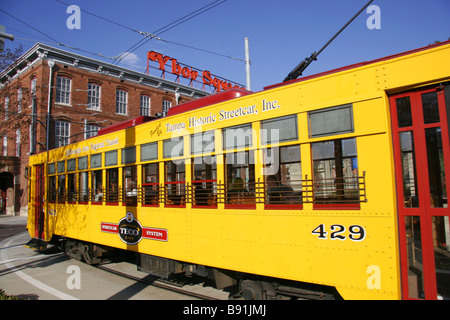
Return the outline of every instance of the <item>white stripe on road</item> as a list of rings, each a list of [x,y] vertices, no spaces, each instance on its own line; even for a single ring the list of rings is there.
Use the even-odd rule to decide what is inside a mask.
[[[6,252],[8,250],[2,250],[1,255],[2,260],[5,262],[7,267],[11,269],[15,274],[24,280],[36,287],[58,298],[65,300],[79,300],[79,299],[56,289],[43,283],[40,281],[28,275],[24,272],[17,269],[14,264],[10,261],[8,256]],[[14,240],[23,235],[21,234],[13,237],[2,247],[4,248],[8,247]]]

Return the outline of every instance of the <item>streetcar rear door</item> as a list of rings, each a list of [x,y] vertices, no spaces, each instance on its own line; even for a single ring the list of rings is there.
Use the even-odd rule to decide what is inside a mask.
[[[448,205],[448,189],[450,178],[449,115],[450,107],[450,86],[437,85],[431,88],[407,92],[391,96],[390,102],[393,137],[397,192],[400,246],[402,290],[403,299],[450,299],[450,213]]]

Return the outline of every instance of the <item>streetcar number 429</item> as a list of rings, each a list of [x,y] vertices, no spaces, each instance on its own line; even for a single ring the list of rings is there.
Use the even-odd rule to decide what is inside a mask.
[[[319,239],[344,240],[349,239],[353,241],[363,241],[366,235],[365,229],[359,225],[352,225],[348,227],[348,233],[346,233],[346,227],[342,225],[336,224],[330,226],[329,231],[324,224],[321,224],[314,229],[313,229],[311,233],[318,236]]]

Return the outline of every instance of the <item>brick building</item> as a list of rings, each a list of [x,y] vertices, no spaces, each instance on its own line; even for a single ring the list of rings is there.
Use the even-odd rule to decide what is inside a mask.
[[[101,128],[143,115],[148,116],[163,116],[167,111],[172,106],[208,95],[206,91],[131,70],[38,43],[30,49],[0,74],[0,213],[27,215],[27,200],[28,190],[24,167],[28,164],[28,155],[82,140],[92,136]]]

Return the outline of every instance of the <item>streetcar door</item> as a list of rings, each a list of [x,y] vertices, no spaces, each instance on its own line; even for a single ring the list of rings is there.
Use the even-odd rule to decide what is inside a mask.
[[[35,189],[34,215],[35,213],[35,238],[44,239],[44,229],[45,215],[44,211],[45,205],[44,199],[45,195],[44,165],[35,166],[36,178],[34,191]]]
[[[391,117],[392,121],[397,193],[401,266],[402,294],[404,299],[450,299],[450,213],[448,205],[449,184],[450,178],[449,114],[450,108],[450,86],[439,85],[435,87],[398,94],[390,97]]]

